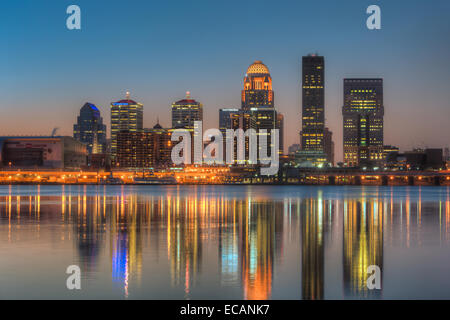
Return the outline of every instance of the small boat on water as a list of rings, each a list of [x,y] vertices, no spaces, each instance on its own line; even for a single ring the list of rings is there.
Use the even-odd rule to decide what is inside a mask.
[[[170,184],[176,184],[177,182],[177,180],[173,177],[165,177],[161,178],[155,177],[135,177],[134,179],[134,183],[136,184],[151,185]]]

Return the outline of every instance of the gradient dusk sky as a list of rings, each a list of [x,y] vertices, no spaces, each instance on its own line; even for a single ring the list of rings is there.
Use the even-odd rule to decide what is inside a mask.
[[[72,135],[73,124],[82,105],[88,101],[98,105],[109,131],[109,104],[124,97],[128,89],[133,99],[144,104],[144,127],[155,125],[158,115],[162,126],[170,126],[170,104],[182,98],[188,89],[193,97],[204,104],[205,128],[218,127],[218,108],[240,107],[240,92],[247,67],[255,60],[261,60],[269,67],[273,80],[276,109],[285,114],[285,146],[298,142],[301,119],[301,57],[309,53],[318,53],[325,56],[326,69],[326,124],[334,133],[336,160],[342,160],[342,87],[344,77],[384,77],[385,131],[385,144],[396,145],[403,150],[415,147],[446,147],[450,145],[450,0],[388,0],[242,1],[187,0],[183,1],[93,0],[19,0],[2,2],[0,6],[1,23],[0,34],[4,42],[0,54],[0,135],[50,134],[54,127],[60,127],[59,134]],[[366,29],[366,8],[372,4],[380,5],[382,12],[382,30],[373,31]],[[66,8],[73,3],[79,5],[82,12],[82,30],[67,30],[66,25]]]

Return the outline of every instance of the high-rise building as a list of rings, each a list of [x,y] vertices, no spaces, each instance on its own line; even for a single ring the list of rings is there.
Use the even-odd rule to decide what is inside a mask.
[[[344,165],[350,167],[366,165],[381,165],[384,159],[383,130],[384,104],[383,106],[383,79],[344,79],[344,103],[342,111],[343,113],[343,136],[344,158]]]
[[[85,103],[81,109],[80,114],[77,118],[77,122],[74,126],[73,130],[74,134],[74,138],[79,141],[86,144],[87,148],[88,154],[98,154],[106,152],[106,125],[103,124],[103,120],[100,114],[99,110],[94,104],[90,103]]]
[[[194,130],[194,121],[203,121],[203,105],[190,97],[190,92],[188,91],[186,95],[185,99],[180,100],[172,104],[172,108],[171,112],[172,118],[172,128],[182,128],[190,130]]]
[[[331,139],[331,132],[325,128],[325,97],[324,93],[325,83],[325,66],[324,57],[313,54],[302,57],[302,130],[300,133],[301,150],[296,154],[297,163],[301,166],[312,167],[321,167],[325,165],[332,165],[334,161],[334,145]]]
[[[224,138],[226,137],[226,130],[229,129],[236,129],[240,127],[239,125],[240,121],[240,115],[241,111],[239,109],[235,108],[224,108],[219,110],[219,130],[221,131]]]
[[[117,102],[111,103],[111,154],[114,159],[117,152],[117,136],[119,132],[123,131],[127,131],[132,133],[139,132],[143,132],[143,104],[134,101],[130,99],[130,95],[128,91],[127,94],[126,99]]]
[[[244,88],[241,95],[242,107],[243,110],[249,110],[249,109],[262,106],[267,107],[274,107],[274,93],[272,89],[272,79],[267,66],[260,61],[256,61],[248,67],[247,72],[244,78]]]
[[[194,163],[196,159],[202,159],[204,155],[200,154],[204,150],[197,150],[194,146],[194,139],[199,139],[203,140],[203,132],[200,132],[200,136],[196,136],[197,129],[195,123],[199,121],[203,121],[203,105],[190,97],[190,92],[188,91],[185,98],[176,102],[172,104],[171,108],[172,122],[172,129],[185,129],[191,132],[191,137],[192,141],[191,146],[191,163]]]
[[[255,130],[257,132],[258,140],[258,160],[270,160],[271,150],[274,150],[275,146],[272,141],[271,129],[277,129],[277,114],[276,110],[272,107],[268,107],[258,106],[250,109],[250,128]],[[267,150],[262,150],[263,145],[260,144],[260,139],[265,135]],[[268,156],[260,158],[260,154],[264,154]],[[266,130],[265,134],[262,130]],[[278,153],[280,149],[278,146]]]
[[[324,106],[324,56],[309,55],[302,58],[302,129],[301,140],[302,150],[309,151],[323,152],[324,148]]]
[[[259,130],[266,129],[267,146],[269,149],[266,154],[270,157],[271,143],[271,129],[280,129],[279,151],[280,153],[283,147],[282,139],[283,115],[278,115],[274,107],[274,93],[272,89],[272,80],[269,70],[266,65],[260,61],[256,61],[248,67],[247,72],[244,78],[243,89],[241,93],[241,109],[221,109],[219,113],[219,123],[221,132],[225,135],[227,129],[242,129],[246,131],[253,128],[260,137],[263,133]],[[249,160],[249,141],[247,136],[245,142],[245,158]],[[236,159],[237,151],[235,144],[234,158]]]

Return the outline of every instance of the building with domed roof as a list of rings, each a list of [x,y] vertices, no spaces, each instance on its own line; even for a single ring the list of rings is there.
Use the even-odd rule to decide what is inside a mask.
[[[268,67],[261,61],[257,60],[247,68],[247,72],[244,78],[244,87],[242,91],[241,101],[242,103],[242,109],[246,110],[250,110],[251,108],[264,106],[267,107],[274,107],[274,94],[272,88],[272,79]]]
[[[103,122],[99,109],[92,103],[85,103],[80,110],[80,114],[77,118],[77,122],[73,128],[73,137],[77,140],[85,144],[89,155],[94,154],[100,154],[106,152],[106,127]]]

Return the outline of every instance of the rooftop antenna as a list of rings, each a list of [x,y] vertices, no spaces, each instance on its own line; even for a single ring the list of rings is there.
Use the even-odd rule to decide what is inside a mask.
[[[51,137],[55,137],[56,134],[59,128],[57,127],[56,127],[52,130]]]

